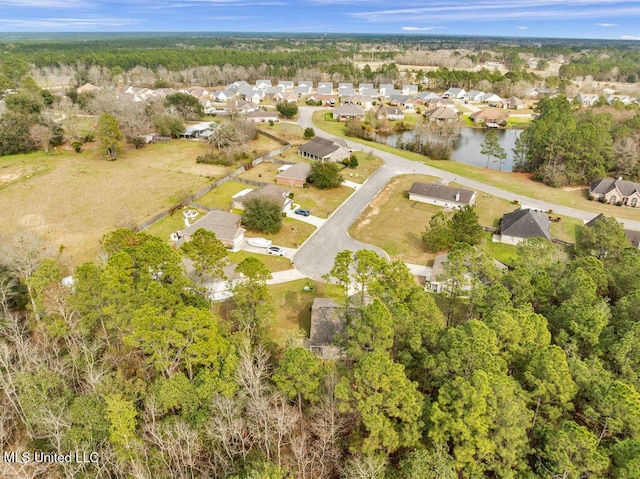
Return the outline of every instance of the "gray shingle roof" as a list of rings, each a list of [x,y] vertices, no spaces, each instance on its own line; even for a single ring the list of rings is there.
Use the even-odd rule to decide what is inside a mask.
[[[234,240],[241,229],[238,226],[241,220],[241,216],[221,210],[215,210],[208,213],[188,227],[181,231],[183,235],[193,235],[198,229],[202,229],[213,232],[219,240],[232,242]]]
[[[543,237],[551,241],[550,226],[548,217],[546,213],[529,209],[520,209],[504,215],[501,222],[501,234],[521,238]]]
[[[299,180],[306,180],[309,174],[312,166],[307,163],[297,163],[276,175],[276,178],[292,179]]]
[[[324,158],[330,155],[340,147],[340,146],[335,143],[331,140],[319,137],[315,137],[309,142],[301,146],[297,149],[301,152],[307,153],[308,155],[320,158]]]
[[[432,183],[428,183],[414,182],[408,193],[426,197],[465,204],[469,204],[475,193],[469,190]],[[457,199],[455,198],[459,195]]]

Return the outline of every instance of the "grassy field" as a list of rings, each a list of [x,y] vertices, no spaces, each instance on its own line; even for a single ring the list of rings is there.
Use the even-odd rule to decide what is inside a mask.
[[[257,124],[258,128],[273,135],[285,140],[291,144],[294,145],[305,143],[309,140],[304,137],[304,129],[297,124],[286,122],[279,122],[271,126],[267,123],[261,123]]]
[[[326,218],[342,204],[354,191],[353,189],[345,186],[339,186],[339,187],[327,190],[320,190],[314,187],[304,188],[294,188],[294,193],[293,202],[300,205],[302,208],[309,209],[312,215],[322,218]]]
[[[279,232],[274,234],[248,230],[245,236],[248,237],[262,237],[272,241],[273,245],[295,248],[299,247],[315,230],[315,226],[289,218],[283,218],[282,226]]]
[[[350,229],[351,236],[358,240],[377,245],[385,250],[395,259],[418,264],[429,264],[436,255],[425,250],[421,236],[433,215],[441,209],[440,207],[408,200],[408,191],[414,181],[429,182],[437,181],[437,178],[419,175],[404,175],[393,179],[365,210],[359,219]],[[504,213],[511,211],[517,207],[507,201],[478,192],[476,203],[480,224],[488,226],[496,226]]]
[[[269,290],[274,300],[275,306],[275,320],[272,326],[270,335],[279,345],[285,345],[288,339],[305,337],[309,336],[311,312],[311,307],[316,297],[329,297],[335,286],[304,279],[268,286]],[[311,291],[304,291],[303,287],[308,284],[314,285],[315,289]]]
[[[600,213],[621,218],[640,220],[640,210],[588,201],[586,187],[553,188],[531,180],[529,174],[496,171],[452,161],[433,161],[422,155],[367,141],[350,138],[350,139],[371,147],[399,155],[410,160],[421,162],[442,170],[489,184],[511,192],[561,205],[592,212],[596,215]],[[316,111],[313,118],[316,125],[327,132],[336,136],[344,136],[344,124],[330,119],[325,119],[326,111]]]
[[[282,165],[275,163],[267,162],[263,162],[250,169],[243,172],[238,176],[245,179],[270,183],[275,183],[275,177],[278,173],[278,170]]]
[[[214,208],[229,210],[232,206],[233,201],[232,196],[245,189],[257,188],[247,184],[234,181],[227,181],[227,182],[205,194],[196,200],[197,203]]]
[[[229,252],[228,258],[231,263],[236,265],[248,257],[253,257],[259,259],[272,273],[274,272],[286,270],[291,268],[291,263],[290,259],[284,257],[254,253],[243,251],[239,251],[237,252]]]
[[[100,156],[94,147],[85,145],[85,150],[79,154],[62,147],[48,155],[41,153],[0,157],[0,173],[4,178],[0,198],[0,228],[3,233],[24,229],[34,231],[56,248],[64,246],[66,259],[72,266],[94,259],[99,249],[98,239],[106,233],[118,227],[136,225],[165,208],[175,204],[176,200],[206,185],[212,178],[223,176],[226,170],[215,166],[195,164],[195,156],[206,152],[206,146],[200,143],[185,141],[174,141],[167,143],[149,145],[140,150],[126,149],[113,163]]]
[[[184,220],[183,210],[177,210],[174,214],[167,216],[146,228],[144,232],[154,236],[156,236],[166,241],[170,241],[169,237],[173,233],[186,227]],[[200,219],[206,212],[198,210],[200,214],[194,219],[196,220]],[[196,208],[187,208],[191,210]]]

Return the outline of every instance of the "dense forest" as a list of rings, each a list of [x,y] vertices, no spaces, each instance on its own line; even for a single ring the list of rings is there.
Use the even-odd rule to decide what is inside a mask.
[[[3,451],[86,452],[94,459],[82,462],[2,464],[3,477],[137,478],[451,478],[633,478],[640,474],[640,321],[640,250],[630,248],[619,223],[604,216],[583,231],[573,252],[538,238],[520,244],[506,270],[484,252],[465,243],[454,244],[440,280],[447,286],[441,295],[427,294],[401,262],[387,262],[368,250],[339,253],[328,279],[336,284],[335,300],[346,327],[336,342],[344,352],[342,359],[323,362],[293,339],[285,346],[273,344],[268,333],[274,306],[265,283],[270,274],[260,261],[250,257],[236,266],[244,275],[229,302],[211,305],[199,286],[183,275],[180,254],[155,237],[117,229],[103,238],[103,264],[86,263],[73,271],[73,281],[62,281],[65,271],[60,256],[50,256],[39,238],[24,233],[0,243],[0,382],[0,439]],[[214,272],[223,259],[213,237],[184,252],[205,270]]]
[[[580,108],[564,97],[559,96],[553,99],[543,99],[537,105],[536,109],[538,116],[521,135],[514,150],[515,161],[514,170],[534,172],[534,178],[553,186],[562,186],[568,184],[583,184],[608,176],[622,176],[626,179],[637,181],[640,177],[640,114],[635,110],[629,110],[620,105],[609,106],[605,103],[593,109]]]

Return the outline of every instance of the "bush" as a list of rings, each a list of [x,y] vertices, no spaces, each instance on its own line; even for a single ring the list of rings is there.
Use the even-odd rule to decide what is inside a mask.
[[[350,159],[349,160],[348,167],[353,169],[358,167],[357,166],[359,165],[357,157],[355,155],[351,155]]]
[[[215,155],[211,153],[206,154],[198,156],[196,159],[196,163],[210,164],[215,165],[228,166],[232,166],[234,163],[234,159],[225,155]]]
[[[311,127],[307,127],[304,131],[304,137],[307,138],[311,138],[315,137],[315,132],[313,128]]]
[[[594,200],[594,196],[593,195],[589,195],[588,198],[589,201],[593,201]]]
[[[75,141],[71,143],[71,147],[73,148],[76,153],[80,153],[82,151],[82,147],[83,143],[79,141]]]
[[[307,179],[308,182],[320,189],[329,189],[337,187],[342,183],[342,176],[339,174],[340,168],[336,163],[314,163],[312,166],[311,171]]]
[[[253,230],[269,233],[276,233],[281,229],[283,215],[279,204],[275,199],[265,196],[257,195],[244,201],[244,205],[243,224]]]
[[[290,102],[281,102],[276,105],[276,109],[286,118],[293,118],[298,112],[298,107],[296,103]]]

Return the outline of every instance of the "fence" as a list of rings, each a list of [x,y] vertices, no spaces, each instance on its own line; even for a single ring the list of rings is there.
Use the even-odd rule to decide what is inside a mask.
[[[185,197],[181,203],[174,205],[159,213],[134,228],[136,232],[141,231],[158,221],[172,214],[178,209],[187,204],[199,209],[206,211],[211,211],[216,209],[196,202],[194,201],[218,187],[229,181],[236,181],[250,185],[262,187],[268,185],[268,183],[236,177],[247,169],[243,166],[236,169],[226,176],[209,185],[206,186],[189,196]],[[259,133],[275,140],[284,145],[283,147],[279,148],[251,161],[251,168],[263,162],[270,162],[278,164],[294,164],[273,157],[286,151],[292,146],[284,140],[273,135],[259,130]]]

